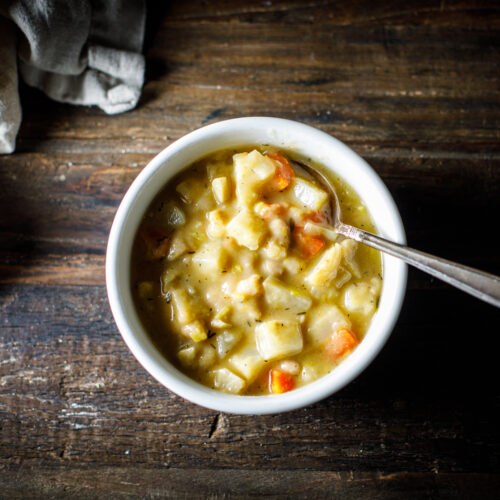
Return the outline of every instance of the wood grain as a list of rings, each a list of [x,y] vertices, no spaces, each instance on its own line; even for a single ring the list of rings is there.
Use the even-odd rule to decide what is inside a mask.
[[[362,155],[382,177],[399,206],[411,245],[500,275],[500,254],[492,239],[498,228],[500,186],[500,10],[496,1],[307,1],[190,1],[151,5],[146,49],[148,73],[141,103],[132,112],[110,117],[95,109],[53,103],[38,92],[22,85],[23,121],[16,154],[0,158],[0,497],[94,497],[247,498],[256,496],[314,498],[496,498],[500,484],[500,393],[497,386],[497,353],[491,346],[500,321],[499,311],[411,269],[404,307],[391,339],[372,365],[355,381],[335,395],[307,408],[284,414],[256,417],[221,414],[190,404],[156,383],[134,359],[116,329],[107,301],[104,274],[107,235],[120,200],[142,167],[160,150],[184,134],[204,124],[238,116],[271,115],[303,121],[336,136]]]

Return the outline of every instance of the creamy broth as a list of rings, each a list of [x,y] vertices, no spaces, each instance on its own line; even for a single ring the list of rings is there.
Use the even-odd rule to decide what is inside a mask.
[[[188,376],[209,387],[226,392],[248,395],[282,393],[311,382],[330,372],[350,354],[362,340],[376,311],[382,280],[381,258],[379,252],[337,235],[327,224],[324,212],[328,196],[324,189],[298,169],[293,170],[287,160],[294,155],[271,148],[253,146],[236,150],[226,150],[209,155],[183,171],[168,183],[147,209],[135,239],[131,264],[131,282],[136,308],[146,330],[164,356]],[[365,206],[353,190],[340,179],[323,169],[336,188],[345,222],[372,232],[374,228]]]

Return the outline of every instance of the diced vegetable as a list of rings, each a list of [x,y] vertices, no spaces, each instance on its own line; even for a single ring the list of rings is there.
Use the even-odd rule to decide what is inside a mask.
[[[231,331],[232,330],[227,330],[222,332],[216,336],[215,341],[217,353],[220,359],[224,359],[229,352],[239,343],[242,337],[242,332],[237,330]]]
[[[180,195],[182,199],[185,203],[193,204],[205,194],[205,189],[203,184],[200,180],[191,178],[183,181],[177,185],[176,190]]]
[[[289,245],[290,241],[290,229],[288,224],[282,219],[278,218],[275,218],[269,221],[269,228],[271,233],[273,237],[280,245],[286,249]]]
[[[169,203],[165,208],[165,219],[166,223],[170,226],[177,227],[184,225],[186,221],[185,213],[174,203]]]
[[[276,369],[271,369],[269,376],[269,386],[271,392],[277,394],[284,393],[290,391],[294,389],[296,385],[294,377],[289,373]]]
[[[291,183],[293,178],[295,177],[295,173],[287,159],[279,152],[267,151],[266,156],[272,159],[275,163],[277,168],[275,174],[274,179],[272,179],[270,183],[270,187],[272,190],[281,191],[285,190]]]
[[[294,177],[292,187],[295,197],[305,206],[312,210],[320,210],[328,199],[328,194],[311,182],[299,177]]]
[[[304,263],[300,260],[295,257],[291,256],[286,258],[283,262],[284,267],[289,273],[293,274],[297,274],[303,270]]]
[[[315,287],[328,286],[332,280],[336,277],[338,269],[340,265],[342,256],[342,248],[339,244],[335,243],[321,255],[319,260],[307,276],[306,276],[305,281],[307,285]]]
[[[351,312],[357,312],[366,315],[371,314],[375,311],[377,304],[377,298],[379,293],[377,286],[364,282],[359,283],[351,283],[345,290],[343,300],[345,309]]]
[[[192,262],[202,270],[209,273],[219,273],[225,269],[228,263],[228,256],[227,252],[220,241],[211,241],[204,243],[192,257]]]
[[[174,318],[181,324],[187,324],[195,320],[195,318],[193,305],[187,293],[184,289],[180,288],[172,288],[170,291],[171,298],[171,302],[173,307],[174,314]]]
[[[264,222],[252,212],[247,209],[243,209],[229,222],[226,228],[227,235],[235,239],[238,244],[252,250],[257,250],[266,233],[266,227]]]
[[[274,320],[259,323],[255,330],[257,346],[259,353],[264,360],[278,359],[301,352],[303,345],[303,340],[300,328],[297,322]]]
[[[241,392],[246,386],[246,382],[242,378],[238,376],[230,370],[226,368],[220,368],[210,372],[213,382],[214,388],[222,391],[236,394]]]
[[[217,209],[211,211],[207,213],[207,217],[208,223],[206,232],[208,237],[212,239],[219,239],[225,236],[225,224],[226,226],[225,214],[221,209]]]
[[[321,236],[314,236],[310,235],[305,232],[303,227],[295,226],[293,230],[293,234],[294,240],[302,255],[307,258],[311,258],[312,257],[321,251],[325,244],[325,239]]]
[[[247,206],[255,200],[261,187],[275,175],[276,167],[275,163],[270,159],[255,150],[249,153],[244,153],[233,155],[235,177],[236,181],[236,195],[239,201],[243,206]]]
[[[272,239],[267,242],[267,243],[263,248],[263,255],[269,259],[278,260],[282,260],[286,258],[287,254],[287,247]]]
[[[235,372],[244,377],[249,384],[253,382],[264,366],[265,362],[262,358],[254,345],[247,345],[240,349],[228,359],[228,363]]]
[[[207,339],[207,332],[202,324],[198,319],[188,324],[183,325],[181,330],[184,335],[189,337],[196,342],[200,342]]]
[[[306,329],[307,335],[311,343],[318,345],[322,343],[330,336],[332,331],[345,327],[350,328],[351,324],[347,317],[342,312],[338,307],[332,304],[320,304],[308,312],[307,317],[307,327]]]
[[[358,340],[352,331],[346,328],[342,328],[335,331],[330,338],[325,346],[325,351],[328,356],[333,359],[337,359],[343,355],[347,352],[351,350],[358,344]]]
[[[230,197],[230,186],[229,181],[227,177],[217,177],[212,182],[212,191],[217,204],[221,204],[227,202]]]
[[[236,293],[244,298],[259,295],[262,291],[262,284],[261,286],[262,276],[254,274],[249,277],[239,282],[236,287]]]
[[[188,346],[181,349],[177,352],[177,356],[181,363],[185,366],[190,366],[194,363],[196,356],[196,347],[194,346]]]
[[[206,370],[212,366],[216,361],[217,357],[217,353],[215,348],[210,345],[203,345],[198,359],[198,364],[201,369]]]
[[[211,322],[211,326],[214,328],[226,328],[231,326],[229,322],[229,316],[232,310],[232,306],[228,304],[218,311],[214,317]]]
[[[274,277],[269,277],[264,280],[263,285],[265,292],[265,299],[269,307],[279,310],[288,310],[292,313],[297,313],[307,311],[310,307],[312,302],[310,298],[296,289],[282,282]]]
[[[188,252],[190,248],[187,244],[185,240],[182,235],[178,234],[174,234],[171,240],[170,245],[168,252],[167,259],[171,261],[175,260]]]

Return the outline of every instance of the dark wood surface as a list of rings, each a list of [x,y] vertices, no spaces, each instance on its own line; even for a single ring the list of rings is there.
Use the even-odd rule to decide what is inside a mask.
[[[339,138],[363,156],[383,178],[398,203],[411,245],[500,275],[500,251],[492,241],[500,227],[500,6],[495,1],[237,1],[174,1],[165,9],[152,8],[148,27],[147,80],[139,107],[129,113],[111,117],[97,110],[54,103],[32,89],[21,87],[24,115],[16,154],[0,157],[0,497],[136,497],[203,498],[269,496],[364,498],[498,498],[500,487],[500,425],[499,356],[495,341],[500,333],[500,311],[411,269],[406,300],[395,331],[380,356],[359,378],[334,396],[307,408],[284,414],[260,417],[219,414],[190,404],[163,388],[144,371],[123,343],[111,316],[105,291],[104,268],[107,235],[121,197],[143,166],[169,143],[206,123],[239,116],[268,114],[309,123]]]

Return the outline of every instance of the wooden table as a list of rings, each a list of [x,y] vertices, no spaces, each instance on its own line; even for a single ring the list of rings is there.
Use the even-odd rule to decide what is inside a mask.
[[[410,269],[407,297],[392,338],[373,364],[353,383],[325,401],[287,414],[259,417],[219,414],[186,402],[152,380],[127,349],[113,321],[107,301],[104,274],[106,240],[116,208],[130,183],[153,155],[184,134],[207,123],[246,115],[271,115],[302,121],[336,136],[364,157],[384,179],[399,205],[411,245],[500,275],[500,251],[490,240],[499,231],[500,163],[500,14],[498,2],[434,1],[197,1],[192,0],[151,11],[147,45],[147,81],[138,109],[120,116],[107,116],[98,110],[54,103],[32,89],[21,87],[24,115],[16,154],[0,157],[0,496],[109,498],[134,496],[184,498],[272,496],[362,498],[498,498],[500,486],[500,427],[499,354],[492,344],[500,334],[498,310]]]

